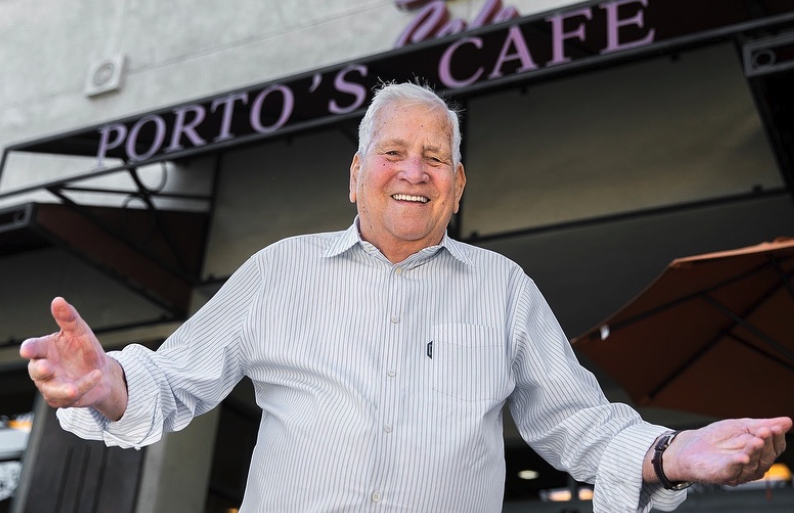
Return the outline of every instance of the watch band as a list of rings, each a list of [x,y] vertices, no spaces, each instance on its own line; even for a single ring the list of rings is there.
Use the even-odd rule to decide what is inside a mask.
[[[652,459],[652,464],[656,475],[663,487],[668,490],[682,490],[692,485],[692,482],[683,481],[671,482],[664,473],[662,460],[664,451],[668,448],[680,431],[670,431],[660,436],[655,443],[654,452]]]

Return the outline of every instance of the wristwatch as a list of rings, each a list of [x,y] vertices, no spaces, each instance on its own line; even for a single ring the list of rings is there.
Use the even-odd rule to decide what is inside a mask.
[[[653,467],[657,477],[665,489],[670,490],[682,490],[687,488],[694,483],[687,481],[679,481],[673,482],[668,479],[664,472],[662,460],[664,452],[671,444],[680,431],[670,431],[661,435],[657,440],[655,444],[652,460]]]

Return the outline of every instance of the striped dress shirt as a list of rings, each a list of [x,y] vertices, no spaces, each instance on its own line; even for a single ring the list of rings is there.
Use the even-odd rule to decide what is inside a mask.
[[[347,231],[287,238],[260,251],[243,264],[211,300],[184,324],[154,353],[134,343],[111,355],[124,366],[130,401],[122,420],[110,422],[93,409],[62,409],[57,413],[63,427],[84,438],[104,440],[106,444],[137,448],[158,441],[163,433],[184,428],[193,417],[216,407],[243,377],[251,378],[262,415],[241,513],[377,512],[402,513],[498,513],[502,508],[505,475],[502,412],[506,402],[524,439],[545,459],[580,481],[595,482],[594,510],[612,513],[673,509],[686,495],[642,483],[642,460],[649,446],[665,428],[644,423],[628,406],[608,403],[594,377],[578,364],[566,337],[536,286],[516,264],[498,254],[445,238],[440,245],[427,248],[394,265],[373,246],[361,240],[355,222]]]

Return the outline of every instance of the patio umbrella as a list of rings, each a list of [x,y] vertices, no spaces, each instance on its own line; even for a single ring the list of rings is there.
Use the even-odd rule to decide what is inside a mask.
[[[575,348],[593,361],[622,386],[637,405],[668,408],[719,417],[767,417],[783,415],[794,417],[794,238],[780,238],[772,242],[734,250],[676,259],[639,295],[601,324],[571,341]]]

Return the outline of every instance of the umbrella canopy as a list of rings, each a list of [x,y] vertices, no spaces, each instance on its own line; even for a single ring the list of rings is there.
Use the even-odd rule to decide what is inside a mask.
[[[573,345],[616,380],[639,406],[655,406],[719,417],[767,417],[783,415],[794,417],[794,238],[780,238],[772,242],[735,250],[676,259],[639,295],[601,324],[571,341]]]

